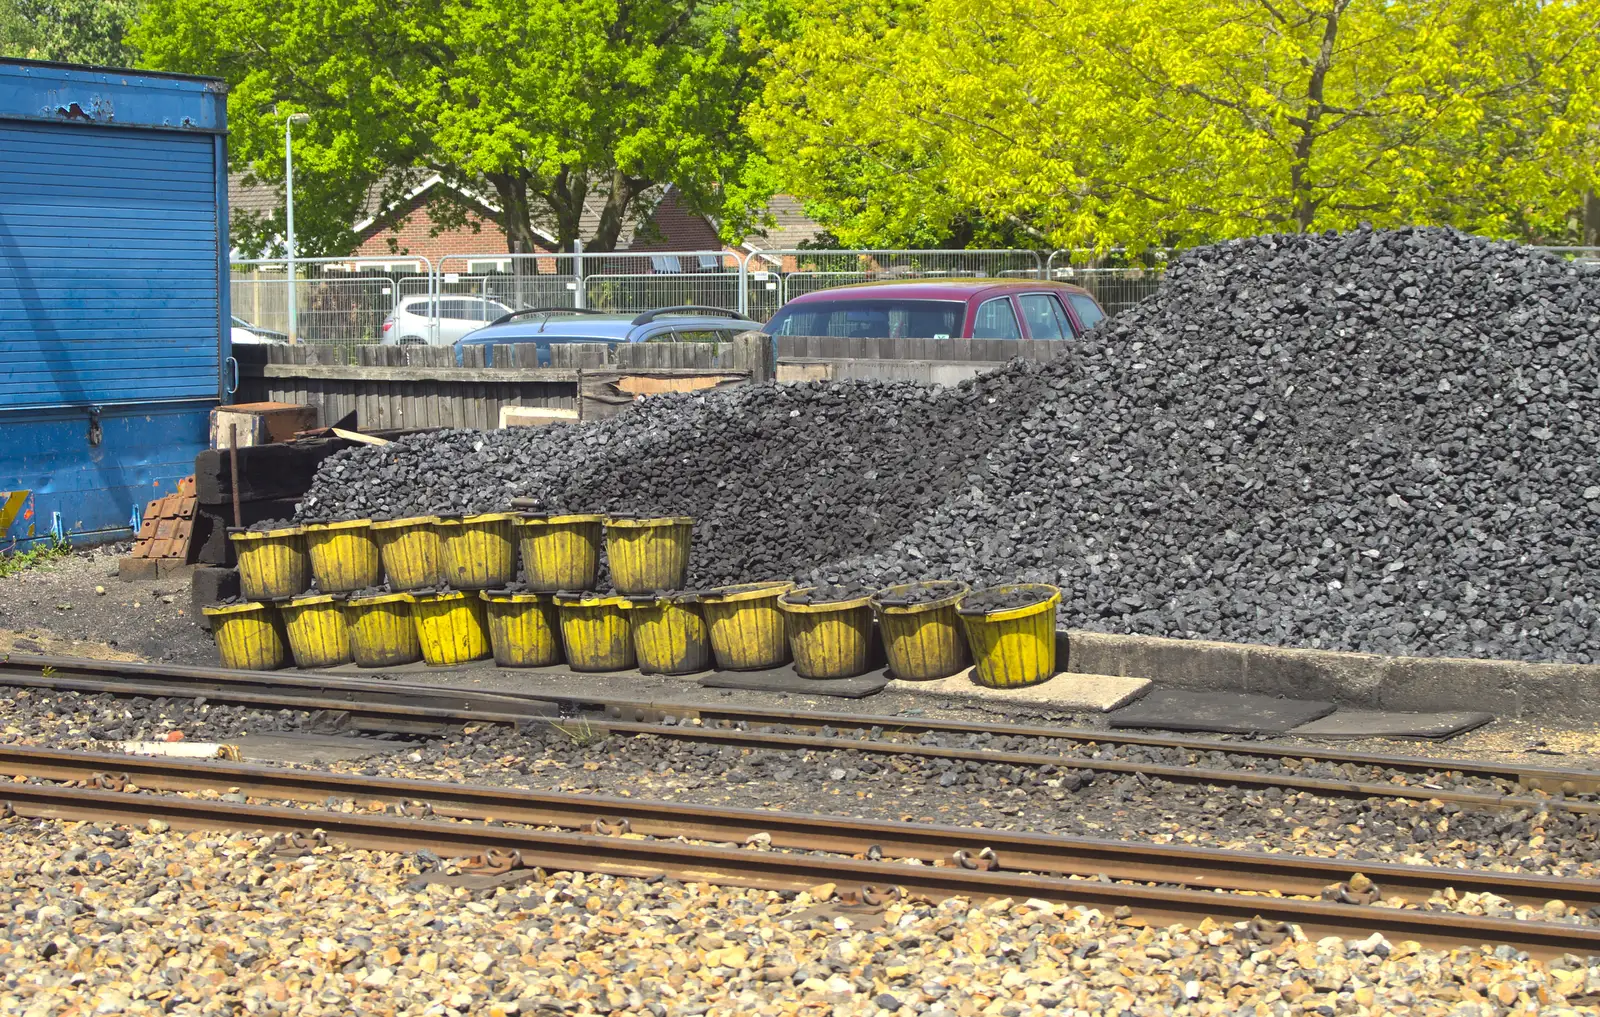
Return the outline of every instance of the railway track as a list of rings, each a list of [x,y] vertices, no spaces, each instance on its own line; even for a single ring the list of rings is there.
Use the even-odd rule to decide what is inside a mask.
[[[126,696],[194,698],[262,709],[321,710],[343,714],[353,729],[418,735],[439,734],[465,723],[523,723],[580,714],[599,731],[734,746],[750,750],[843,751],[1026,767],[1064,767],[1117,776],[1137,776],[1206,787],[1229,786],[1357,799],[1383,797],[1442,802],[1477,809],[1560,808],[1582,814],[1600,814],[1600,772],[1477,761],[1377,754],[1075,729],[878,716],[480,691],[334,674],[271,673],[15,655],[0,661],[0,684]],[[1239,766],[1200,765],[1192,760],[1167,764],[1104,757],[1103,751],[1132,747],[1174,750],[1200,760],[1222,758],[1247,761]],[[1315,766],[1380,772],[1388,781],[1306,776],[1293,772]],[[1018,751],[987,745],[1033,739],[1061,744],[1060,752]],[[1455,789],[1449,784],[1473,781],[1515,787],[1518,793]],[[926,735],[968,738],[968,745],[923,744],[907,738]]]
[[[831,882],[868,903],[899,893],[980,898],[1029,897],[1088,907],[1123,908],[1150,923],[1197,922],[1205,917],[1297,924],[1309,935],[1383,936],[1438,946],[1505,944],[1543,956],[1600,953],[1600,927],[1305,899],[1352,877],[1354,869],[1318,859],[939,826],[515,790],[506,788],[344,775],[238,764],[26,748],[0,748],[0,772],[26,781],[6,785],[3,796],[14,812],[30,817],[140,824],[159,818],[179,828],[324,834],[351,847],[480,856],[493,868],[537,867],[797,890]],[[1418,905],[1437,892],[1488,893],[1536,906],[1554,898],[1570,904],[1600,904],[1600,885],[1590,881],[1376,863],[1360,868],[1385,894]],[[309,802],[341,798],[367,807],[357,813],[190,798],[140,792],[239,792],[253,798]],[[763,838],[770,850],[734,846]]]

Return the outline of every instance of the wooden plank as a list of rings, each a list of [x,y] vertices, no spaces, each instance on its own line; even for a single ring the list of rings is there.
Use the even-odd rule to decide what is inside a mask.
[[[557,382],[576,382],[576,369],[564,367],[502,369],[441,366],[417,367],[405,366],[401,367],[322,365],[301,366],[267,364],[249,368],[241,367],[241,377],[254,377],[287,381],[312,378],[347,381],[414,381]]]

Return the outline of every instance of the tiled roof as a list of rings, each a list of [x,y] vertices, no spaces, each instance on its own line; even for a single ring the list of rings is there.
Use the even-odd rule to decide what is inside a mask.
[[[715,226],[707,218],[691,211],[683,202],[680,193],[670,185],[663,189],[646,219],[646,227],[641,233],[635,220],[625,222],[618,238],[617,250],[718,250],[723,247]],[[821,227],[805,215],[802,202],[789,194],[777,194],[768,205],[776,225],[746,239],[747,246],[765,250],[790,249],[820,233]],[[229,173],[229,206],[232,211],[268,216],[282,208],[284,202],[281,184],[257,180],[248,170]],[[586,201],[579,228],[585,238],[594,236],[604,205],[604,195],[593,195]],[[386,179],[371,185],[357,222],[368,222],[380,212]]]
[[[274,184],[257,181],[251,173],[246,172],[230,172],[228,179],[228,203],[230,212],[247,212],[267,216],[283,206],[283,197],[281,188]]]
[[[284,207],[284,194],[282,184],[258,180],[249,170],[230,172],[228,179],[228,200],[230,212],[241,211],[268,216]],[[380,208],[385,180],[379,180],[369,187],[358,222],[372,218]]]
[[[796,248],[799,244],[814,239],[824,229],[805,214],[802,200],[791,195],[779,193],[773,196],[768,204],[768,211],[776,224],[744,239],[746,245],[760,250],[784,250]]]

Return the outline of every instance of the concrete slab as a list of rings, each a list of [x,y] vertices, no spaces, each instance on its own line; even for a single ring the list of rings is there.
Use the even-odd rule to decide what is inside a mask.
[[[1064,660],[1069,672],[1145,676],[1167,687],[1209,691],[1233,691],[1294,698],[1331,699],[1340,705],[1374,710],[1475,712],[1489,706],[1497,716],[1510,719],[1544,719],[1566,723],[1600,721],[1600,664],[1569,664],[1458,658],[1423,658],[1106,633],[1075,629],[1058,631],[1058,661]]]
[[[1480,726],[1492,720],[1494,715],[1485,712],[1463,711],[1424,713],[1355,710],[1341,708],[1331,714],[1295,728],[1291,733],[1298,736],[1330,738],[1416,738],[1443,739]]]
[[[230,744],[237,746],[244,762],[313,764],[342,760],[357,760],[376,755],[390,754],[407,747],[408,743],[353,736],[320,735],[292,732],[280,732],[267,734],[251,734],[230,740]]]
[[[859,677],[839,679],[810,679],[800,676],[791,665],[782,668],[748,672],[716,671],[699,679],[699,685],[709,688],[807,695],[822,695],[847,698],[861,698],[879,693],[887,686],[888,681],[884,670],[872,671]]]
[[[1224,692],[1196,692],[1158,688],[1136,703],[1110,713],[1108,719],[1114,728],[1147,728],[1191,732],[1282,734],[1334,711],[1334,704],[1326,701],[1278,699],[1274,697]]]
[[[1118,708],[1145,694],[1152,682],[1143,678],[1060,672],[1044,683],[1017,689],[992,689],[972,682],[973,668],[968,668],[954,675],[933,681],[891,680],[890,689],[898,691],[1028,704],[1056,710],[1078,712],[1104,712]]]

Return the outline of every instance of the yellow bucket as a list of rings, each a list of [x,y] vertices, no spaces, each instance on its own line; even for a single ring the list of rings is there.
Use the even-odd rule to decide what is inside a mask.
[[[309,588],[311,579],[303,527],[296,526],[281,529],[257,532],[242,531],[229,534],[237,554],[242,596],[250,600],[268,600],[298,595]]]
[[[490,651],[484,617],[483,602],[477,597],[461,592],[448,592],[436,594],[405,594],[410,605],[424,661],[433,666],[455,665],[487,657]]]
[[[596,513],[520,518],[516,524],[521,561],[527,587],[531,590],[543,592],[592,590],[597,586],[600,546],[606,518]]]
[[[990,612],[985,612],[962,607],[957,610],[975,661],[974,683],[991,688],[1016,688],[1042,683],[1054,675],[1056,655],[1056,619],[1061,590],[1045,584],[1017,584],[989,588],[999,592],[1029,591],[1039,594],[1042,599],[1026,606]]]
[[[391,587],[400,591],[435,587],[443,582],[443,552],[437,517],[429,516],[385,521],[376,521],[371,524],[374,538],[378,546],[383,567]]]
[[[341,605],[333,595],[321,594],[294,599],[278,605],[285,622],[290,647],[297,666],[301,668],[329,667],[347,663],[352,660],[349,626]]]
[[[202,613],[211,618],[215,638],[224,668],[256,670],[276,670],[289,664],[289,653],[282,619],[270,604],[251,603],[202,608]]]
[[[488,636],[496,663],[505,667],[534,667],[554,665],[561,661],[562,651],[557,611],[549,594],[533,593],[510,593],[483,591],[480,595],[486,606]]]
[[[779,599],[778,606],[787,616],[790,647],[796,672],[802,677],[812,679],[837,679],[857,676],[867,671],[872,634],[873,618],[870,595],[839,601],[810,604],[789,602],[790,592]]]
[[[409,600],[403,592],[371,597],[351,598],[344,607],[349,627],[352,656],[356,664],[362,667],[389,667],[411,663],[423,658]]]
[[[633,595],[681,589],[686,585],[693,521],[687,516],[647,519],[608,519],[606,523],[606,549],[612,583],[619,592]]]
[[[635,668],[637,659],[632,638],[627,599],[618,596],[602,597],[567,596],[555,595],[568,665],[574,670],[582,672],[615,672]]]
[[[712,648],[719,668],[726,670],[755,670],[777,667],[791,660],[784,613],[778,607],[779,598],[794,587],[791,582],[766,582],[725,587],[702,594],[703,610],[709,629]]]
[[[675,675],[690,674],[706,670],[710,666],[711,655],[708,628],[696,596],[689,595],[676,597],[638,597],[631,600],[629,606],[635,650],[640,670],[646,673]]]
[[[875,593],[872,598],[892,677],[903,680],[930,681],[956,674],[971,663],[971,656],[957,614],[957,606],[970,590],[966,583],[942,580],[892,586]],[[937,599],[917,604],[895,604],[894,600],[910,591],[914,587],[933,588],[944,593]]]
[[[439,524],[444,546],[444,583],[453,589],[473,591],[503,587],[515,579],[514,513],[500,512],[476,515],[458,519],[442,519]]]
[[[311,568],[318,590],[325,593],[348,593],[378,585],[382,575],[380,554],[368,520],[351,521],[308,525],[304,528]]]

